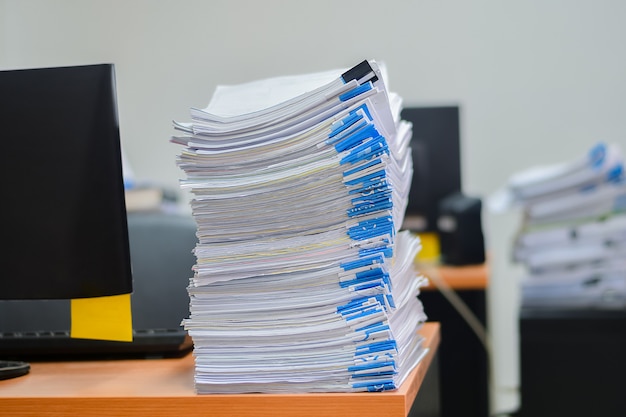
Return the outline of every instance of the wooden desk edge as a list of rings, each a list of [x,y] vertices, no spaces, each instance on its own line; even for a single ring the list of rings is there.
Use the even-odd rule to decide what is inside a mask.
[[[44,396],[2,397],[2,389],[0,384],[0,416],[64,416],[72,414],[91,417],[96,416],[137,417],[141,416],[160,417],[179,415],[192,417],[210,414],[224,417],[247,416],[288,417],[296,414],[303,417],[338,416],[347,417],[352,416],[359,417],[376,416],[405,417],[409,412],[438,347],[440,340],[440,324],[435,322],[427,322],[420,332],[425,338],[424,345],[429,351],[398,390],[375,393],[339,393],[206,395],[142,396],[84,396],[80,397]]]

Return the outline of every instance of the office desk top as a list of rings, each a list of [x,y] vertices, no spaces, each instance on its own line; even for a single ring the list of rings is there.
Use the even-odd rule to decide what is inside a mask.
[[[193,374],[194,362],[191,353],[183,358],[167,359],[147,359],[63,362],[33,362],[28,375],[0,382],[0,416],[81,416],[150,417],[173,416],[191,417],[198,416],[270,416],[275,417],[300,416],[312,416],[405,417],[410,409],[439,345],[440,335],[439,322],[425,323],[420,333],[425,337],[425,344],[430,350],[398,390],[375,393],[250,394],[240,395],[197,395],[194,390]]]
[[[475,265],[455,266],[443,265],[436,263],[417,262],[416,267],[417,271],[423,274],[427,277],[431,277],[434,274],[438,274],[443,280],[447,284],[454,290],[485,290],[488,285],[489,271],[487,263]],[[421,289],[424,291],[433,290],[437,288],[432,281],[428,286]]]

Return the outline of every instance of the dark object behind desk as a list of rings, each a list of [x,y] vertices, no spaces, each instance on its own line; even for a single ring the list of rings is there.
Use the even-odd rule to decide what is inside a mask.
[[[440,203],[437,224],[440,240],[441,263],[458,266],[464,265],[479,264],[485,263],[485,247],[481,216],[482,204],[479,198],[466,196],[458,192],[444,198]]]
[[[626,312],[622,310],[557,310],[524,308],[520,313],[520,340],[521,404],[520,411],[514,416],[521,417],[586,416],[621,417],[626,416],[626,398],[624,394],[624,377],[626,373]]]
[[[110,356],[129,355],[137,356],[174,355],[188,351],[192,345],[188,334],[181,326],[181,321],[189,315],[189,298],[186,290],[195,260],[192,251],[196,243],[196,223],[191,217],[159,213],[134,213],[128,215],[129,236],[134,290],[131,297],[134,341],[130,343],[69,338],[70,320],[70,300],[19,300],[0,301],[0,357],[20,359],[42,356],[85,355]]]
[[[436,232],[436,223],[438,215],[438,204],[444,197],[461,190],[460,111],[458,106],[438,106],[433,107],[407,107],[402,110],[401,118],[412,123],[413,134],[410,144],[412,152],[413,166],[413,174],[406,215],[409,222],[405,228],[418,232]]]
[[[419,297],[422,302],[429,321],[441,322],[441,342],[438,350],[440,375],[441,417],[488,417],[489,413],[488,390],[488,360],[486,352],[482,344],[466,321],[439,291],[431,290],[425,290],[420,293]],[[458,295],[483,325],[487,326],[486,313],[486,293],[484,289],[464,289],[457,291]]]

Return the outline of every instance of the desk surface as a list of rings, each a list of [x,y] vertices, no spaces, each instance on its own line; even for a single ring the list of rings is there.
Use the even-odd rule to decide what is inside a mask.
[[[439,323],[426,323],[420,332],[426,339],[425,344],[430,350],[399,390],[375,393],[271,394],[221,395],[197,395],[194,390],[193,374],[194,362],[191,354],[181,358],[170,359],[58,362],[34,362],[28,375],[0,382],[0,415],[15,416],[104,416],[129,417],[148,416],[152,417],[171,416],[267,416],[278,417],[297,416],[357,416],[361,417],[374,416],[405,417],[408,413],[439,345],[440,335]]]
[[[489,272],[487,263],[475,265],[459,266],[452,266],[437,264],[416,262],[416,269],[427,277],[432,276],[432,274],[438,274],[443,280],[447,284],[454,290],[485,290],[488,285]],[[425,291],[437,289],[431,281],[427,287],[421,289]]]

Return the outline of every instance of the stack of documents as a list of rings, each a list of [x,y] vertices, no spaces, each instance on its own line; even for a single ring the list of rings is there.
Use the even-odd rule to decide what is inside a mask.
[[[527,274],[522,281],[522,305],[531,307],[612,308],[626,306],[626,277],[622,260],[626,258],[626,182],[623,170],[623,159],[619,146],[600,143],[593,147],[586,156],[578,160],[548,167],[534,168],[514,176],[509,183],[509,188],[515,200],[523,206],[525,215],[522,227],[514,242],[514,259],[525,265]]]
[[[417,331],[426,319],[418,294],[425,281],[413,268],[413,261],[421,246],[417,237],[401,230],[412,174],[410,143],[412,125],[400,118],[402,99],[386,89],[386,70],[375,61],[364,61],[352,69],[267,79],[231,86],[219,86],[205,109],[191,108],[191,122],[173,122],[180,134],[170,140],[184,147],[176,162],[186,175],[180,186],[192,192],[191,209],[197,224],[196,266],[188,290],[190,297],[190,317],[183,322],[194,342],[196,390],[201,393],[374,391],[396,389],[426,353]]]
[[[515,175],[510,180],[508,186],[515,200],[524,205],[526,213],[526,224],[537,225],[561,222],[569,222],[599,217],[626,209],[626,183],[624,179],[624,164],[621,150],[618,145],[598,143],[586,155],[576,160],[548,166],[533,168]]]

